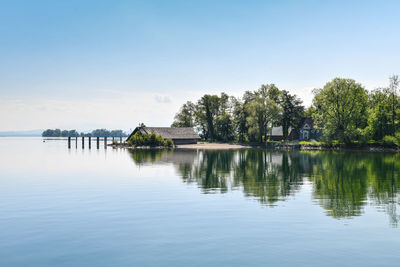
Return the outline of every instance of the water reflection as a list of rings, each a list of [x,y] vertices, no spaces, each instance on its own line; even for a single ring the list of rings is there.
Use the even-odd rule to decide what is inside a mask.
[[[185,183],[196,183],[204,193],[224,193],[230,190],[242,190],[246,196],[254,198],[264,205],[274,206],[278,201],[284,201],[290,196],[295,196],[296,192],[300,190],[304,182],[308,182],[312,184],[313,197],[319,205],[326,210],[327,215],[337,218],[350,218],[361,215],[366,205],[372,205],[385,212],[389,215],[390,223],[396,227],[400,218],[397,211],[400,200],[399,188],[400,184],[400,154],[348,152],[277,152],[254,149],[247,150],[199,150],[133,150],[129,152],[135,163],[140,165],[151,164],[173,164]]]

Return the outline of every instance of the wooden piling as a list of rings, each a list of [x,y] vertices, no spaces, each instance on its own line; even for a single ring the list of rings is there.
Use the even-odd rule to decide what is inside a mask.
[[[99,149],[100,139],[98,136],[96,141],[97,143],[97,149]]]
[[[120,142],[122,145],[122,136],[120,136]]]
[[[84,138],[86,137],[82,136],[82,149],[84,149]]]
[[[75,142],[75,147],[77,148],[78,137],[76,135]]]
[[[91,136],[89,136],[88,139],[88,146],[90,150],[91,148]]]
[[[104,147],[106,150],[107,146],[107,137],[104,137]]]
[[[71,138],[69,135],[68,140],[68,149],[72,148],[71,147]]]

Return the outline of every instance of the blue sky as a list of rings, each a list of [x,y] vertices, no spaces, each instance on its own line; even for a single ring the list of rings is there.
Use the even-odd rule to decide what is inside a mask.
[[[0,1],[0,130],[24,130],[44,128],[74,128],[85,130],[100,127],[129,129],[144,121],[145,125],[168,126],[179,106],[187,100],[195,101],[203,94],[225,92],[239,97],[245,90],[255,90],[263,83],[272,83],[301,97],[306,105],[311,104],[313,88],[321,87],[335,76],[353,78],[370,90],[380,86],[385,86],[390,75],[400,73],[399,27],[400,23],[400,1],[171,1],[24,1]]]

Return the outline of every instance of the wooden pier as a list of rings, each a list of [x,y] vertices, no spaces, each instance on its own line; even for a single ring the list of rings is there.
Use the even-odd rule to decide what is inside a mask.
[[[94,138],[96,139],[96,149],[100,149],[100,142],[103,141],[104,143],[104,149],[107,149],[108,143],[108,137],[93,137]],[[86,138],[87,140],[87,145],[90,150],[92,148],[92,136],[91,138],[90,136]],[[71,145],[74,140],[73,141],[72,137],[68,137],[67,141],[68,143],[68,149],[71,149]],[[84,135],[83,137],[82,135],[81,140],[82,149],[85,149],[85,144],[86,144]],[[75,147],[77,150],[78,146],[78,137],[75,137]],[[118,139],[115,137],[109,137],[112,139],[112,143],[116,143]],[[123,143],[123,138],[121,137],[119,137],[119,143]]]

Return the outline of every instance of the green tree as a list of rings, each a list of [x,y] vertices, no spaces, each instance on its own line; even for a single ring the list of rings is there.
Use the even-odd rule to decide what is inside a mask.
[[[233,105],[233,120],[238,137],[239,141],[244,141],[248,131],[247,119],[248,113],[246,109],[245,103],[239,99],[234,98],[232,99]]]
[[[390,93],[388,88],[380,88],[373,91],[369,96],[368,122],[367,131],[372,138],[376,140],[381,140],[384,136],[392,134],[391,114],[392,116]]]
[[[391,113],[392,131],[392,135],[395,135],[396,129],[396,125],[397,109],[398,105],[397,90],[399,86],[399,79],[397,75],[393,75],[389,78],[390,82],[389,88],[390,92],[391,103],[391,107],[392,115]]]
[[[247,119],[250,127],[250,131],[255,132],[258,137],[259,142],[261,143],[263,142],[263,138],[267,133],[269,125],[276,119],[280,116],[280,112],[281,110],[279,106],[272,100],[263,96],[262,94],[258,94],[253,101],[247,105],[249,116]]]
[[[218,140],[227,141],[232,141],[234,138],[234,127],[233,120],[230,114],[226,113],[225,114],[219,115],[216,118],[215,126],[217,134],[217,138]]]
[[[174,121],[171,126],[172,127],[192,127],[194,126],[194,122],[195,106],[191,101],[187,101],[181,108],[179,112],[175,115]]]
[[[324,127],[324,134],[329,138],[337,139],[346,143],[350,143],[354,137],[357,130],[365,128],[367,119],[367,92],[360,84],[351,79],[335,78],[321,89],[314,90],[315,96],[313,100],[313,103],[317,110],[317,111],[314,117],[318,125]]]
[[[310,106],[310,107],[306,109],[304,113],[304,117],[309,118],[313,118],[315,116],[316,112],[316,110],[314,106]]]
[[[196,123],[197,123],[204,138],[212,140],[216,139],[215,126],[215,119],[219,111],[220,102],[220,98],[216,95],[210,95],[206,94],[199,100],[196,106],[195,117]]]
[[[275,102],[281,108],[282,112],[282,116],[274,118],[274,125],[278,125],[282,126],[284,138],[286,139],[288,136],[290,127],[297,128],[299,123],[301,119],[304,115],[304,108],[300,99],[295,95],[291,95],[287,90],[281,90],[273,84],[269,84],[265,85],[263,84],[258,91],[254,92],[259,96],[268,98]]]
[[[297,130],[299,122],[304,116],[304,108],[302,105],[302,101],[294,95],[290,95],[288,91],[282,90],[280,105],[282,109],[282,116],[281,123],[283,131],[284,138],[287,139],[289,132],[289,128],[291,127]]]

